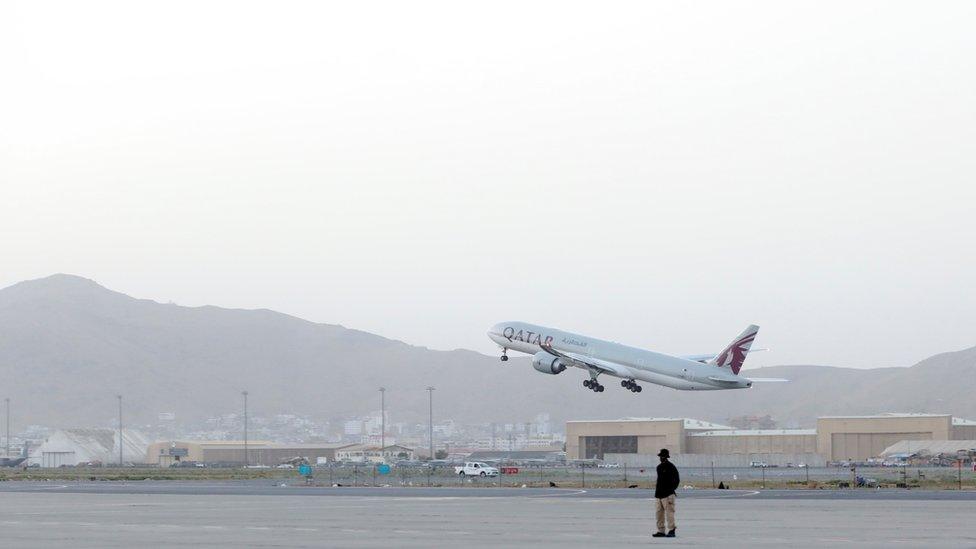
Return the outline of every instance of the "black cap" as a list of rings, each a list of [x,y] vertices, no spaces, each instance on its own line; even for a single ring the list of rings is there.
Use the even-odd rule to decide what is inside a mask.
[[[670,458],[669,452],[669,450],[665,448],[664,448],[662,449],[661,449],[658,455],[658,457]]]

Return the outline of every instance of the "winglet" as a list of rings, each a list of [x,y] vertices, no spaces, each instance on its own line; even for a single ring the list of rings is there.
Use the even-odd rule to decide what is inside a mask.
[[[755,325],[750,325],[731,343],[716,357],[708,363],[721,367],[729,367],[734,375],[738,375],[751,346],[758,333],[759,326]]]

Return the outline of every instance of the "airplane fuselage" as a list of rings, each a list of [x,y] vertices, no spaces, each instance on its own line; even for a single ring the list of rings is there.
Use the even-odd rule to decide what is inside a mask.
[[[621,366],[617,372],[600,371],[597,375],[602,374],[628,379],[638,380],[682,390],[712,390],[742,388],[749,388],[753,384],[750,380],[736,376],[727,370],[714,365],[589,337],[542,326],[521,322],[505,322],[494,325],[488,332],[489,338],[505,349],[534,355],[540,352],[546,352],[546,346],[554,350]],[[597,373],[591,368],[591,374]]]

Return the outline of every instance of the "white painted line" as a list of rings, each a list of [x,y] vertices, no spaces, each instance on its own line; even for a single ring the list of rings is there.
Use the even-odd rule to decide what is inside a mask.
[[[587,490],[574,490],[560,493],[529,496],[530,499],[545,498],[558,497],[571,496],[575,496],[587,493]]]

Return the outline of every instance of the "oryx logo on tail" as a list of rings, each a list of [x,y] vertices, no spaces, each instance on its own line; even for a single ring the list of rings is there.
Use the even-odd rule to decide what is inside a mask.
[[[734,374],[738,375],[752,344],[758,333],[759,327],[755,325],[750,325],[746,330],[709,363],[721,367],[729,367]]]

